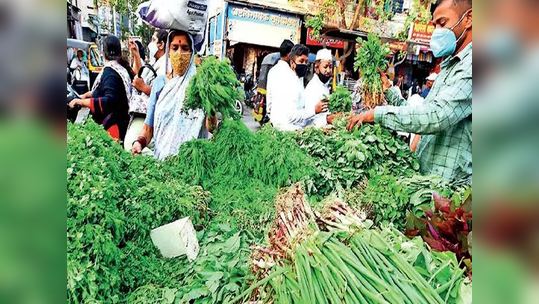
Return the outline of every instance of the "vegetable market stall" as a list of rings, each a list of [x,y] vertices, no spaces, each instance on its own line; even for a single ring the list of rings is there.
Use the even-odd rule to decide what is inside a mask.
[[[416,298],[454,304],[468,284],[454,254],[432,252],[420,238],[409,240],[394,228],[388,228],[387,223],[394,223],[402,232],[408,212],[414,212],[419,218],[425,215],[422,210],[434,204],[428,194],[430,190],[444,190],[446,196],[462,200],[465,191],[449,187],[432,179],[415,177],[417,160],[389,131],[366,125],[356,132],[309,130],[299,133],[282,133],[270,128],[252,134],[241,122],[226,120],[212,141],[192,141],[183,145],[178,156],[163,162],[127,154],[95,123],[68,126],[67,180],[68,186],[68,273],[68,303],[94,302],[115,303],[227,303],[233,300],[247,300],[263,294],[275,302],[284,303],[281,297],[294,294],[290,287],[306,283],[297,277],[297,272],[310,269],[315,278],[323,274],[306,266],[311,251],[317,246],[321,253],[337,248],[351,250],[350,242],[363,242],[373,234],[393,244],[384,250],[366,242],[368,253],[364,256],[350,254],[351,261],[337,259],[338,263],[353,263],[350,269],[334,274],[339,264],[327,268],[338,281],[322,282],[301,288],[315,288],[313,295],[326,297],[324,303],[348,303],[353,299],[364,296],[366,303],[401,299],[404,280],[418,279],[422,287],[411,296]],[[354,235],[349,228],[337,233],[318,228],[319,232],[307,238],[305,246],[290,247],[290,251],[300,258],[300,263],[275,262],[274,275],[260,291],[261,272],[253,271],[252,248],[267,246],[271,238],[267,237],[280,213],[274,203],[280,188],[289,186],[299,181],[308,192],[298,200],[311,201],[316,211],[334,206],[326,197],[340,197],[349,202],[348,209],[363,213],[382,229],[362,226],[367,220],[356,221],[363,230]],[[201,246],[199,257],[192,263],[185,258],[163,259],[149,238],[150,230],[189,215],[195,226]],[[361,260],[375,254],[386,253],[399,254],[398,266],[388,259],[375,260],[402,276],[396,288],[382,273],[373,272],[371,260]],[[336,298],[327,292],[330,283],[338,285]],[[334,256],[330,253],[310,262],[316,265]],[[316,216],[310,216],[315,220],[305,222],[305,227],[317,227]],[[371,280],[368,289],[357,289],[365,280]],[[390,295],[380,293],[380,289],[392,286]],[[358,278],[358,272],[370,269],[367,276]],[[349,289],[342,287],[343,281],[349,282]]]

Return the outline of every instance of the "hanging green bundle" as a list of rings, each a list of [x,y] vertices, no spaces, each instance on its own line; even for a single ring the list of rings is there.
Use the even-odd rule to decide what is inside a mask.
[[[383,85],[379,72],[379,69],[383,71],[387,69],[388,65],[387,55],[391,54],[387,44],[382,44],[379,38],[375,34],[370,33],[366,42],[359,37],[357,41],[361,46],[356,55],[354,67],[356,71],[360,71],[362,79],[362,99],[366,107],[373,108],[384,103],[385,99]]]
[[[187,89],[187,99],[184,105],[184,110],[203,109],[207,117],[215,116],[218,112],[222,114],[224,118],[241,119],[241,117],[236,111],[236,100],[244,100],[244,93],[238,87],[242,85],[237,79],[235,74],[229,64],[228,59],[223,62],[214,57],[210,57],[205,59],[197,70],[197,74],[192,79]]]

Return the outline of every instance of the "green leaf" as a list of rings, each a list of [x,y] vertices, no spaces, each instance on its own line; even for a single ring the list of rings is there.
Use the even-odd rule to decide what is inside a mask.
[[[203,297],[210,295],[210,291],[205,285],[204,287],[194,288],[196,289],[191,289],[188,294],[188,297],[189,301],[195,300],[200,298]]]
[[[226,241],[223,245],[223,252],[228,253],[233,253],[238,251],[240,247],[241,240],[240,233],[237,233]]]

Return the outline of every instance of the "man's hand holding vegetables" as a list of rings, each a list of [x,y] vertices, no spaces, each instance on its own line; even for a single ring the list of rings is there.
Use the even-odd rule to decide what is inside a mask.
[[[472,0],[444,0],[439,3],[434,12],[433,21],[436,27],[431,42],[431,47],[435,56],[445,58],[441,65],[441,72],[423,106],[417,107],[408,106],[404,99],[395,92],[386,76],[381,72],[382,80],[385,88],[390,88],[386,95],[387,100],[394,106],[383,106],[351,118],[347,129],[352,130],[358,125],[365,123],[377,123],[393,130],[423,135],[417,148],[422,174],[439,176],[448,181],[456,181],[471,182],[472,168]]]
[[[305,89],[305,108],[314,107],[317,114],[312,120],[310,124],[320,127],[326,126],[328,123],[328,116],[327,112],[329,108],[329,101],[326,97],[330,95],[330,87],[333,71],[333,59],[331,51],[327,49],[322,49],[316,54],[315,69],[315,74]]]

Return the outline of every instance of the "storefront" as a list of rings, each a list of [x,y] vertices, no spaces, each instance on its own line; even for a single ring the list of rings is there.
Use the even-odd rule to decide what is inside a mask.
[[[410,40],[408,43],[392,43],[391,48],[396,51],[400,51],[407,50],[407,56],[403,63],[394,67],[395,77],[401,77],[403,80],[403,84],[405,89],[411,86],[413,81],[416,79],[423,88],[426,84],[425,79],[433,72],[438,70],[439,63],[433,55],[429,46],[431,37],[434,30],[434,26],[432,23],[426,24],[415,23],[411,31]],[[394,63],[399,61],[397,58]]]
[[[322,36],[317,39],[313,38],[313,32],[312,28],[308,28],[306,32],[306,38],[305,43],[309,48],[312,53],[315,53],[323,48],[332,49],[334,54],[336,50],[340,50],[341,55],[346,43],[343,39],[335,38],[328,36]]]
[[[77,7],[68,2],[67,3],[67,38],[69,38],[81,40],[83,37],[83,33],[81,24],[80,20],[81,18],[80,14],[81,10]]]
[[[295,43],[301,43],[301,15],[290,12],[284,12],[276,8],[262,7],[249,7],[233,2],[226,2],[223,10],[210,20],[210,44],[209,53],[221,57],[225,56],[229,58],[238,74],[252,75],[256,77],[264,57],[269,53],[278,52],[283,40],[288,39]]]

